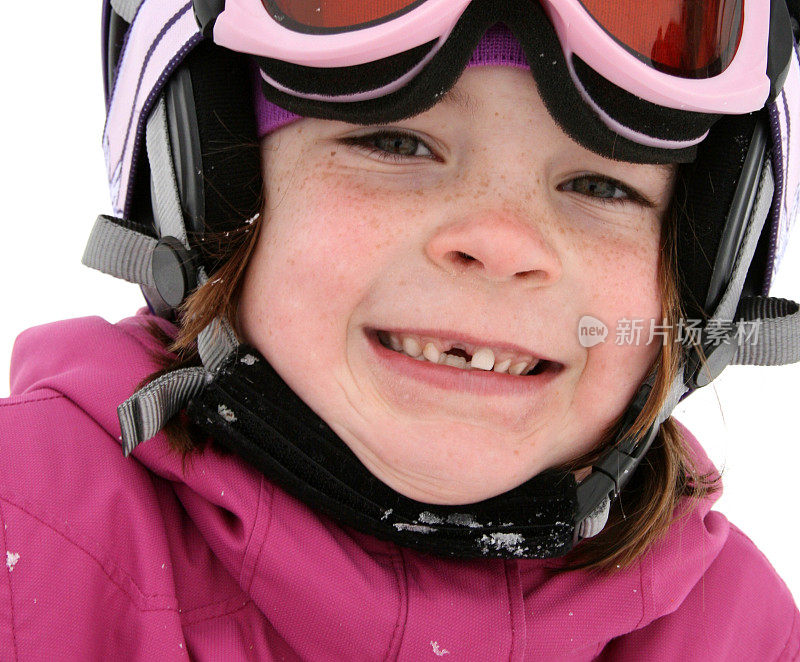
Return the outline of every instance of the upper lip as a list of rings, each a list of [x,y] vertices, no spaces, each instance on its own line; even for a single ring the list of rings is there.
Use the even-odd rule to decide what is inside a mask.
[[[467,344],[494,349],[502,350],[521,355],[530,355],[535,359],[549,361],[553,363],[559,363],[558,361],[543,355],[538,351],[516,344],[492,339],[485,336],[481,337],[456,331],[441,329],[421,329],[389,327],[371,327],[370,330],[374,332],[381,331],[396,335],[406,335],[406,334],[437,338],[463,344]]]

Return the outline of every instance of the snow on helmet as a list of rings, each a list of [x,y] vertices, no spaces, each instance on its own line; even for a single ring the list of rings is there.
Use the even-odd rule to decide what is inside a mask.
[[[153,311],[168,317],[192,289],[205,282],[216,264],[203,250],[202,236],[248,223],[260,210],[260,173],[254,114],[251,103],[254,60],[266,99],[295,114],[365,123],[391,121],[427,110],[456,82],[481,38],[494,24],[505,23],[521,44],[543,100],[553,117],[573,139],[602,156],[643,163],[682,163],[683,187],[679,187],[678,270],[681,298],[688,315],[705,319],[704,329],[724,320],[736,322],[722,339],[701,335],[702,353],[687,349],[684,365],[650,431],[638,443],[626,443],[624,433],[643,406],[653,382],[642,384],[626,415],[619,442],[598,460],[590,477],[577,486],[577,510],[568,536],[587,537],[602,529],[609,507],[679,399],[712,380],[729,364],[774,365],[800,361],[800,314],[796,303],[767,297],[800,203],[800,131],[790,129],[800,120],[800,59],[797,48],[798,23],[784,0],[683,0],[678,20],[658,8],[590,0],[493,1],[487,0],[398,0],[370,3],[277,0],[105,0],[103,17],[107,118],[103,139],[114,216],[99,216],[83,258],[87,265],[140,284]],[[202,367],[185,369],[148,385],[119,408],[126,453],[161,429],[161,425],[204,388],[238,345],[225,320],[217,320],[197,338]],[[759,322],[758,342],[745,345],[733,341],[739,324]]]

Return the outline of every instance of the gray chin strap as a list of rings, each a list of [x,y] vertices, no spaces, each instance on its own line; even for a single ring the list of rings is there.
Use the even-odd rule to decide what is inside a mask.
[[[578,485],[578,511],[574,520],[576,540],[594,536],[605,527],[610,506],[650,446],[660,427],[684,395],[714,379],[728,365],[781,365],[800,361],[800,313],[795,302],[763,297],[741,298],[744,282],[772,202],[774,183],[770,160],[765,160],[757,193],[732,276],[714,315],[705,323],[700,339],[707,360],[705,365],[690,356],[671,385],[668,396],[652,427],[638,444],[624,436],[645,402],[655,380],[653,375],[643,383],[630,408],[618,442],[593,466],[591,474]],[[153,177],[153,197],[156,214],[156,232],[128,220],[101,215],[97,220],[84,253],[83,264],[142,286],[145,292],[157,291],[174,308],[195,284],[187,274],[192,255],[183,221],[166,128],[163,98],[149,117],[147,128],[147,149]],[[209,384],[240,344],[228,322],[216,318],[198,337],[198,349],[202,365],[176,370],[162,376],[139,390],[118,407],[125,456],[129,455],[138,444],[151,438]],[[209,279],[202,268],[194,270],[197,286]],[[725,333],[710,331],[725,322]]]

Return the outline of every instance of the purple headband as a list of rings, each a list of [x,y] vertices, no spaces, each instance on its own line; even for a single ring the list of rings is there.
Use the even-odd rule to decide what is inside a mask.
[[[498,24],[487,31],[470,58],[467,67],[478,66],[509,66],[519,68],[529,68],[522,47],[510,31],[502,24]],[[256,68],[255,95],[255,108],[259,139],[273,131],[297,120],[301,117],[266,100],[261,91],[261,78]]]

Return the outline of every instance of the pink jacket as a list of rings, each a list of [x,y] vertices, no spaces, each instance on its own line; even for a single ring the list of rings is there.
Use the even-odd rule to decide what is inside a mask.
[[[97,317],[72,320],[31,329],[18,338],[12,363],[12,397],[0,401],[0,658],[2,662],[40,660],[222,660],[473,660],[792,660],[800,658],[800,616],[786,587],[751,541],[706,502],[692,515],[674,524],[668,536],[631,568],[608,576],[579,571],[552,576],[543,561],[515,560],[448,561],[400,548],[339,526],[309,510],[236,458],[209,451],[182,465],[160,436],[138,447],[131,459],[123,459],[115,408],[155,366],[148,350],[156,347],[143,328],[146,314],[112,325]]]

